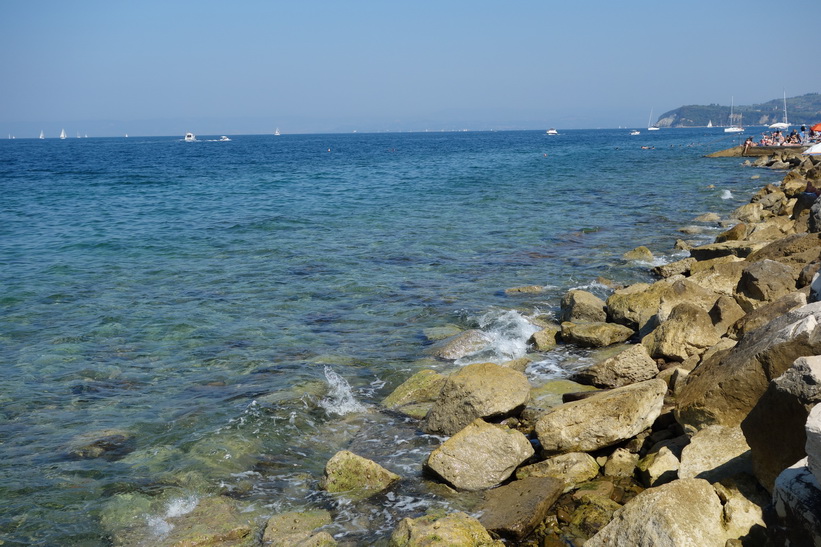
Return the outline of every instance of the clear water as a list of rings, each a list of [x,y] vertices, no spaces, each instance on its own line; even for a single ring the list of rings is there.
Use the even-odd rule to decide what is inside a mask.
[[[408,480],[388,495],[354,506],[322,494],[317,483],[327,459],[340,449],[353,450],[411,479],[419,478],[423,459],[441,439],[420,434],[413,423],[379,411],[378,402],[416,370],[451,366],[426,360],[423,329],[449,324],[486,329],[493,344],[476,359],[500,361],[523,354],[530,327],[523,317],[556,311],[560,297],[569,288],[592,285],[599,275],[624,283],[648,279],[647,265],[625,263],[620,255],[641,244],[650,247],[662,261],[678,258],[672,248],[676,238],[709,241],[716,232],[689,237],[675,231],[706,211],[725,213],[747,201],[754,190],[781,175],[741,168],[736,160],[709,160],[703,154],[732,145],[719,130],[665,130],[632,138],[626,130],[538,132],[237,136],[230,142],[182,142],[176,138],[0,140],[0,467],[0,539],[7,545],[105,545],[124,520],[141,521],[156,538],[168,532],[166,518],[187,510],[201,496],[224,492],[251,503],[263,514],[313,507],[331,507],[335,516],[333,531],[340,540],[367,543],[385,539],[400,517],[417,515],[430,507],[461,507],[468,502],[420,480]],[[81,435],[111,429],[129,437],[122,449],[95,459],[71,454]],[[585,356],[570,347],[543,354],[527,371],[534,383],[562,374]],[[505,288],[534,284],[549,287],[542,294],[506,296]]]

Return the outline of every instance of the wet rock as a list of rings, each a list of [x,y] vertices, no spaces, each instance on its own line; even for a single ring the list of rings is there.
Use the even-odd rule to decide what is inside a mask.
[[[619,387],[654,378],[658,373],[658,367],[642,344],[629,345],[621,352],[607,359],[588,368],[571,375],[571,379],[580,383],[591,385],[601,388]]]
[[[522,294],[538,294],[544,292],[545,290],[544,286],[532,285],[527,286],[523,286],[511,288],[505,290],[505,294],[509,295]]]
[[[654,379],[611,390],[585,399],[565,404],[543,415],[536,423],[536,432],[544,450],[549,454],[572,452],[588,452],[612,445],[632,437],[651,426],[660,413],[667,387],[663,380]]]
[[[569,530],[575,535],[581,537],[590,537],[594,535],[598,532],[611,521],[615,513],[622,506],[607,497],[596,495],[586,494],[581,499],[581,503],[571,515],[568,525]]]
[[[449,376],[433,406],[424,421],[423,428],[426,432],[453,435],[477,418],[503,418],[521,412],[529,400],[530,386],[526,376],[521,372],[492,363],[479,363],[466,366]]]
[[[564,322],[562,325],[562,330],[561,334],[563,341],[576,344],[582,347],[603,347],[627,341],[635,334],[631,328],[621,325],[613,323],[598,322],[594,323],[578,323]]]
[[[427,328],[423,330],[423,336],[430,341],[438,341],[453,337],[461,333],[463,329],[458,326],[453,324],[449,324],[443,326]]]
[[[478,520],[462,512],[457,512],[441,517],[429,515],[414,519],[406,518],[402,520],[394,531],[390,538],[389,547],[505,547],[501,541],[494,540]]]
[[[790,368],[782,375],[770,382],[765,392],[741,424],[741,428],[750,447],[754,474],[765,488],[772,491],[776,477],[785,469],[806,455],[807,436],[805,429],[810,412],[821,400],[821,356],[799,357]]]
[[[595,459],[586,453],[580,451],[553,456],[539,462],[519,468],[516,472],[516,477],[521,480],[530,477],[548,477],[557,479],[562,481],[564,486],[563,491],[567,492],[573,490],[579,484],[590,480],[598,476],[600,468]]]
[[[537,351],[548,351],[557,346],[561,328],[557,325],[551,325],[533,334],[527,342],[534,346]]]
[[[654,258],[653,254],[646,246],[640,246],[636,248],[623,254],[622,258],[626,260],[633,261],[637,261],[652,262]]]
[[[326,464],[323,478],[320,482],[320,487],[331,493],[341,493],[352,499],[364,499],[388,488],[394,483],[400,480],[400,476],[385,469],[377,463],[347,451],[343,450],[335,454]]]
[[[476,329],[472,329],[463,332],[457,335],[439,342],[430,348],[430,352],[434,357],[446,360],[455,360],[479,351],[486,347],[491,342],[486,334],[480,330]]]
[[[478,419],[454,435],[431,453],[425,463],[426,468],[432,471],[456,488],[464,490],[480,490],[494,487],[510,477],[518,466],[534,454],[534,450],[527,438],[520,432],[501,426],[492,425]]]
[[[428,369],[416,373],[398,387],[387,397],[382,401],[382,405],[386,408],[420,419],[424,418],[439,395],[448,377]]]
[[[268,519],[263,536],[263,542],[271,547],[312,546],[321,547],[331,547],[337,544],[331,535],[318,529],[332,523],[331,513],[324,510],[301,512],[291,512],[275,515]]]
[[[668,278],[679,275],[689,275],[691,267],[697,262],[694,258],[689,257],[684,259],[661,265],[652,268],[653,273],[663,278]]]
[[[558,479],[547,477],[528,477],[488,491],[485,500],[476,510],[481,514],[479,521],[486,529],[503,537],[519,540],[529,535],[545,518],[550,509],[562,492],[564,482]]]
[[[560,304],[561,312],[560,318],[562,322],[605,322],[607,317],[606,310],[606,303],[601,299],[587,291],[579,290],[570,290],[563,297]]]

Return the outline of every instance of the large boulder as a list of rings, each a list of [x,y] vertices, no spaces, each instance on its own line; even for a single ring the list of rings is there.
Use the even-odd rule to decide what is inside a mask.
[[[783,471],[776,479],[773,491],[773,505],[777,514],[779,521],[772,534],[779,545],[814,546],[821,545],[821,514],[818,510],[821,505],[821,486],[808,467],[806,457]]]
[[[677,397],[676,417],[679,423],[697,427],[712,424],[739,425],[752,409],[766,390],[770,380],[783,374],[797,358],[821,353],[821,303],[813,303],[788,313],[749,333],[731,350],[716,354],[716,358],[704,361],[690,375]]]
[[[585,452],[573,452],[554,456],[539,462],[519,468],[516,472],[516,478],[520,480],[529,477],[549,477],[557,479],[563,482],[565,492],[575,489],[578,484],[591,480],[598,475],[600,467],[594,458]]]
[[[678,472],[679,478],[701,478],[714,482],[740,474],[751,473],[750,449],[740,428],[717,425],[705,427],[697,432],[690,438],[690,442],[683,448],[680,459],[681,463]]]
[[[330,493],[341,493],[352,499],[364,499],[384,490],[402,478],[398,475],[391,472],[374,462],[348,451],[343,450],[336,453],[326,464],[323,477],[319,486]]]
[[[588,291],[580,290],[571,290],[564,295],[561,301],[561,313],[560,317],[561,321],[578,322],[605,322],[607,317],[606,310],[606,303],[601,299]]]
[[[755,475],[763,486],[772,491],[775,480],[782,471],[806,455],[805,446],[807,442],[805,427],[810,412],[817,403],[821,402],[821,356],[799,357],[786,372],[768,384],[767,389],[745,419],[740,424],[752,452],[752,462]]]
[[[821,405],[816,404],[811,410],[806,423],[806,433],[807,441],[805,445],[807,455],[808,467],[818,481],[821,477]]]
[[[707,260],[725,256],[733,256],[745,258],[767,245],[766,243],[743,241],[726,241],[721,243],[714,243],[692,248],[689,251],[691,255],[699,261]]]
[[[701,355],[720,340],[709,313],[696,305],[685,302],[676,306],[670,313],[668,319],[653,331],[642,339],[642,343],[646,348],[651,357],[681,362],[691,357]]]
[[[755,262],[768,259],[787,264],[802,265],[817,260],[821,251],[821,233],[798,233],[780,239],[765,245],[748,256],[748,262]]]
[[[563,342],[572,343],[584,347],[605,347],[610,345],[627,341],[634,335],[634,331],[630,328],[619,324],[603,322],[592,322],[578,323],[564,322],[561,326],[562,328],[561,335]]]
[[[673,281],[665,279],[652,284],[638,283],[622,289],[617,289],[608,297],[606,302],[609,320],[615,323],[623,325],[638,331],[642,335],[649,329],[653,328],[654,324],[647,325],[655,320],[662,296],[669,288]]]
[[[548,412],[537,421],[535,428],[539,440],[546,454],[554,454],[570,452],[587,452],[613,445],[630,438],[650,427],[661,412],[667,387],[663,380],[654,379],[596,394],[584,399],[567,403]]]
[[[728,539],[735,539],[744,535],[744,530],[731,526],[732,515],[724,515],[721,498],[710,483],[702,479],[683,479],[643,491],[615,513],[612,521],[585,543],[585,547],[633,546],[642,547],[678,547],[683,546],[724,547]]]
[[[423,427],[426,432],[448,435],[456,433],[477,418],[503,418],[520,412],[528,402],[530,391],[530,385],[525,375],[521,372],[492,363],[478,363],[466,366],[449,376],[433,406],[424,421]]]
[[[439,518],[435,515],[427,515],[415,519],[409,518],[402,519],[392,534],[389,543],[389,547],[505,547],[501,541],[494,540],[477,519],[461,512],[455,512]]]
[[[601,388],[608,388],[619,387],[654,378],[658,373],[658,367],[642,344],[628,345],[624,350],[613,356],[571,375],[571,380]]]
[[[765,325],[774,319],[783,315],[788,312],[801,307],[807,304],[807,296],[802,292],[792,292],[772,302],[763,305],[739,317],[727,330],[727,335],[736,340],[743,338],[747,333]]]
[[[661,296],[657,313],[658,322],[663,322],[667,320],[675,307],[683,303],[687,303],[708,311],[713,307],[720,295],[714,291],[706,289],[699,285],[687,279],[682,279],[674,282],[670,285],[669,290],[665,291]]]
[[[409,378],[382,401],[382,405],[386,408],[419,419],[424,418],[432,407],[446,381],[447,377],[432,370],[422,370]]]
[[[480,419],[476,420],[432,451],[424,466],[458,489],[471,491],[487,489],[498,485],[511,476],[517,467],[534,454],[534,450],[527,438],[520,432],[503,427],[489,424]]]
[[[712,266],[708,268],[699,269],[693,272],[688,281],[699,286],[708,291],[722,295],[733,296],[735,293],[744,268],[748,263],[736,257],[725,257],[711,260]]]
[[[748,265],[742,273],[736,294],[736,298],[743,309],[748,312],[796,290],[796,281],[799,271],[788,265],[771,260],[762,260]]]
[[[530,534],[545,518],[548,512],[563,491],[564,482],[560,479],[545,477],[528,477],[488,491],[483,502],[477,510],[481,515],[478,520],[488,530],[501,536],[515,540],[519,540]]]

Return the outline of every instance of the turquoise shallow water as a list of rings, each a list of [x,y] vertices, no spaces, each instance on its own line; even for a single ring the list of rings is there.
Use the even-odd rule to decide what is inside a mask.
[[[662,261],[674,259],[675,238],[709,241],[716,232],[687,237],[675,231],[708,210],[724,213],[748,201],[752,191],[781,176],[740,167],[737,160],[708,160],[702,154],[734,144],[719,131],[669,129],[632,138],[626,130],[535,132],[237,136],[230,142],[183,142],[175,138],[17,140],[0,142],[0,367],[0,539],[11,545],[105,545],[129,517],[160,537],[169,511],[207,494],[226,493],[253,504],[262,513],[317,506],[334,508],[336,537],[356,543],[379,541],[401,518],[434,506],[458,507],[460,501],[419,484],[409,484],[365,507],[347,507],[318,491],[316,482],[327,459],[343,447],[372,458],[406,477],[419,476],[423,457],[441,440],[418,434],[413,424],[379,412],[376,404],[411,373],[426,367],[423,329],[452,323],[483,328],[495,336],[481,359],[501,360],[524,353],[528,314],[553,312],[566,289],[590,285],[599,274],[624,283],[649,279],[646,264],[624,263],[623,252],[647,244]],[[118,450],[99,458],[82,458],[72,451],[81,435],[116,429],[128,438]],[[535,383],[584,361],[584,353],[565,348],[544,355],[527,371]],[[544,294],[510,297],[505,288],[535,284],[549,287]]]

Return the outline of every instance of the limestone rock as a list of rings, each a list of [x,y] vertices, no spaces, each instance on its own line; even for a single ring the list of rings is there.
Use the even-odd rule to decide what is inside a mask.
[[[575,535],[582,537],[589,537],[594,535],[598,532],[611,521],[615,512],[621,508],[619,504],[604,496],[586,494],[581,499],[581,503],[570,516],[568,527]]]
[[[446,360],[455,360],[479,351],[486,347],[491,342],[486,334],[480,330],[476,329],[472,329],[463,332],[459,334],[436,343],[430,349],[430,353],[435,357]]]
[[[533,334],[528,342],[534,346],[537,351],[548,351],[556,346],[558,342],[557,340],[562,329],[557,325],[551,325]]]
[[[382,405],[388,409],[403,413],[418,419],[423,419],[438,397],[447,378],[443,375],[428,369],[416,373],[398,387],[382,401]]]
[[[763,206],[759,203],[749,203],[741,206],[731,213],[730,217],[745,223],[756,223],[763,220],[765,214]]]
[[[740,305],[748,312],[789,293],[795,291],[796,285],[797,272],[789,266],[772,260],[762,260],[748,265],[744,270],[740,279],[736,296]]]
[[[453,435],[477,418],[502,418],[520,412],[529,400],[530,385],[525,375],[521,372],[492,363],[479,363],[466,366],[451,375],[444,384],[438,397],[424,421],[423,427],[426,432]]]
[[[736,339],[741,339],[747,333],[760,327],[768,323],[775,318],[782,316],[788,312],[801,307],[807,304],[807,295],[801,292],[791,292],[771,302],[765,304],[747,313],[738,319],[728,330],[728,335]]]
[[[635,473],[636,467],[639,461],[639,455],[635,454],[624,448],[617,448],[609,457],[604,467],[604,474],[608,477],[631,477]]]
[[[583,451],[586,452],[609,446],[634,436],[651,425],[660,414],[667,387],[663,380],[653,379],[598,394],[585,399],[565,404],[543,415],[536,424],[536,432],[544,450],[549,454]]]
[[[320,483],[321,488],[332,493],[342,493],[352,499],[363,499],[386,489],[402,478],[400,476],[385,469],[379,464],[348,451],[343,450],[336,453],[326,464],[323,478]]]
[[[631,261],[637,261],[652,262],[654,258],[653,254],[646,246],[640,246],[636,248],[623,254],[623,259]]]
[[[553,379],[546,382],[541,386],[531,389],[531,399],[522,414],[522,418],[534,422],[543,414],[547,411],[563,404],[563,396],[568,393],[572,393],[588,391],[595,391],[596,387],[584,385],[567,379]]]
[[[787,264],[805,264],[817,260],[821,249],[821,233],[797,233],[765,245],[748,256],[749,263],[768,259]]]
[[[189,512],[166,520],[171,525],[169,533],[162,541],[152,545],[219,547],[250,547],[256,544],[253,535],[255,527],[249,515],[240,512],[234,501],[226,497],[208,497],[199,501],[194,509]]]
[[[706,290],[721,295],[734,296],[744,268],[746,266],[746,262],[735,257],[723,257],[720,259],[714,259],[706,262],[712,263],[712,267],[698,269],[698,271],[694,271],[688,279],[690,282],[696,284]]]
[[[516,473],[516,477],[521,480],[530,477],[551,477],[562,481],[565,493],[572,490],[579,484],[592,479],[598,475],[600,467],[594,458],[585,452],[573,452],[552,456],[540,462],[519,468]]]
[[[716,482],[734,475],[751,472],[750,449],[740,428],[717,425],[702,428],[692,436],[688,445],[683,448],[681,455],[681,464],[678,471],[679,478],[702,478],[711,482]]]
[[[638,461],[636,468],[636,474],[638,478],[645,487],[659,486],[671,482],[677,478],[680,465],[680,461],[677,455],[670,446],[661,446],[658,450],[652,451]]]
[[[734,226],[730,229],[716,236],[715,241],[716,243],[720,243],[725,241],[738,240],[742,240],[746,237],[748,229],[747,225],[743,223],[739,223]]]
[[[673,262],[657,266],[652,269],[653,273],[663,278],[669,278],[678,275],[689,275],[692,267],[697,261],[691,257],[687,257],[687,258]]]
[[[799,357],[786,372],[769,383],[765,392],[741,424],[745,437],[751,448],[752,463],[755,475],[764,487],[772,491],[776,477],[785,469],[806,455],[807,435],[805,429],[810,412],[817,403],[821,402],[821,356]]]
[[[606,547],[617,546],[672,547],[688,546],[711,547],[724,547],[728,536],[723,526],[721,501],[713,488],[707,481],[700,479],[681,479],[640,493],[614,514],[613,520],[585,543],[585,547]]]
[[[720,243],[714,243],[692,248],[690,250],[691,256],[700,261],[731,255],[736,257],[745,258],[756,251],[765,247],[767,243],[756,243],[745,241],[727,241]]]
[[[625,288],[616,290],[608,297],[606,302],[609,320],[643,333],[647,328],[648,323],[654,318],[658,310],[661,297],[669,288],[671,284],[671,280],[662,280],[652,284],[638,283]]]
[[[564,484],[563,480],[547,477],[528,477],[491,490],[486,493],[484,501],[477,510],[481,515],[478,520],[486,529],[503,537],[519,540],[530,534],[545,518],[551,507],[562,493]]]
[[[447,324],[447,325],[435,327],[427,328],[422,331],[425,338],[431,341],[438,341],[453,337],[461,333],[463,329],[458,326],[453,324]]]
[[[603,347],[618,343],[625,342],[633,336],[634,332],[631,328],[618,324],[602,322],[577,323],[563,322],[561,336],[565,342],[572,343],[584,347]]]
[[[779,519],[779,524],[773,533],[780,545],[813,546],[821,544],[821,514],[818,510],[821,505],[821,487],[816,479],[807,466],[806,457],[783,471],[776,479],[773,492],[773,504]]]
[[[503,542],[494,540],[478,520],[462,512],[455,512],[440,518],[434,515],[428,515],[414,519],[406,518],[402,520],[394,531],[390,538],[389,547],[504,547]]]
[[[564,295],[561,301],[561,311],[560,320],[563,322],[567,321],[572,322],[605,322],[607,317],[606,310],[606,304],[603,300],[589,292],[581,290],[571,290]]]
[[[431,453],[426,461],[425,466],[457,489],[468,490],[480,490],[490,488],[499,484],[511,476],[519,465],[534,454],[534,450],[527,438],[520,432],[500,426],[495,426],[478,419],[454,435]]]
[[[770,378],[778,377],[786,371],[798,357],[821,354],[821,303],[813,303],[792,311],[749,333],[732,349],[725,353],[717,354],[718,358],[702,361],[701,365],[690,374],[688,381],[679,394],[676,415],[678,422],[696,427],[711,424],[739,425],[756,404],[767,388]]]
[[[67,451],[69,456],[83,459],[100,458],[113,459],[121,457],[133,449],[133,435],[125,430],[115,429],[104,429],[81,434],[73,438],[69,444]]]
[[[734,339],[738,339],[740,336],[736,326],[739,321],[743,320],[746,316],[744,311],[733,297],[722,295],[716,302],[709,314],[717,334],[720,336],[727,334]]]
[[[268,519],[263,536],[263,543],[272,547],[281,547],[302,546],[307,544],[319,546],[331,546],[336,545],[336,541],[328,533],[317,529],[332,523],[331,513],[323,509],[303,512],[291,512],[274,515]]]
[[[720,338],[716,332],[709,314],[697,306],[687,303],[680,303],[672,310],[668,319],[652,332],[642,339],[642,343],[647,349],[651,357],[660,358],[676,361],[683,361],[692,356],[698,356],[702,354],[710,347],[718,342]]]
[[[545,291],[545,287],[537,285],[529,285],[527,286],[521,286],[517,287],[509,288],[505,290],[505,294],[509,295],[522,294],[537,294],[541,293]]]
[[[658,321],[662,323],[667,320],[675,307],[683,303],[687,303],[708,311],[713,307],[720,295],[712,290],[708,290],[693,282],[687,279],[672,282],[668,290],[664,292],[661,296],[657,313]]]
[[[654,378],[658,373],[658,367],[642,344],[629,345],[620,353],[590,367],[571,375],[571,379],[580,383],[592,385],[601,388],[619,387]]]

